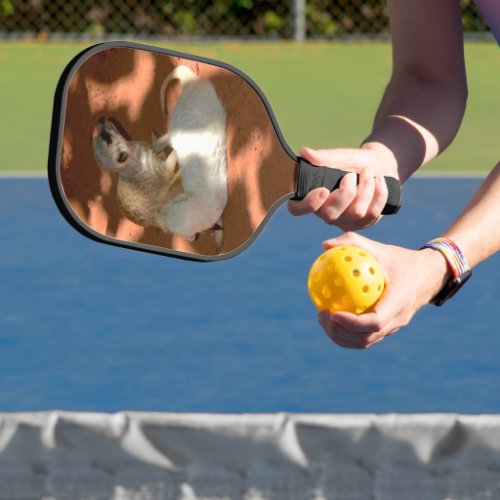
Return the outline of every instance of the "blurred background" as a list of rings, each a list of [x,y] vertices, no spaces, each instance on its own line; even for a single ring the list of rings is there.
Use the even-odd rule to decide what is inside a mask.
[[[72,1],[55,0],[0,0],[0,38],[14,38],[107,37],[121,35],[146,37],[259,38],[297,39],[312,38],[331,39],[349,35],[379,37],[388,35],[388,24],[383,1],[373,0],[201,0],[140,0]],[[461,0],[464,27],[467,34],[484,35],[488,30],[471,0]]]

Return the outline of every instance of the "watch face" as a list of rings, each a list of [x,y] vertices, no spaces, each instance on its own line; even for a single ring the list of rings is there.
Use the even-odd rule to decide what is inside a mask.
[[[440,306],[449,299],[454,296],[469,279],[472,275],[472,270],[468,269],[465,273],[460,276],[449,281],[441,291],[432,301],[433,304]]]

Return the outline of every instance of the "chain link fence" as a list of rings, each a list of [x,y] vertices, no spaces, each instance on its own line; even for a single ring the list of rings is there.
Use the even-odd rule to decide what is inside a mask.
[[[380,0],[174,0],[69,0],[0,0],[0,37],[6,38],[33,37],[45,38],[70,37],[111,37],[119,35],[146,37],[166,37],[217,38],[221,37],[299,39],[310,38],[324,38],[329,39],[348,35],[369,36],[385,36],[388,32],[388,22],[385,12],[385,2]],[[486,33],[488,29],[471,0],[461,0],[464,29],[470,33]]]

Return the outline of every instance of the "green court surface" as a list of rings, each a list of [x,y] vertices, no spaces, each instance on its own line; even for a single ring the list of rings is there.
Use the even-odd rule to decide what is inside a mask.
[[[356,147],[370,131],[372,118],[391,70],[391,51],[389,42],[364,42],[308,43],[301,45],[279,42],[231,42],[190,44],[145,42],[150,44],[225,61],[244,71],[261,87],[272,106],[285,139],[296,152],[302,144],[314,147]],[[71,58],[92,43],[6,43],[0,44],[0,146],[0,171],[42,171],[46,169],[53,95],[60,74]],[[470,42],[465,45],[469,82],[469,100],[467,112],[460,132],[452,146],[439,158],[426,166],[426,170],[451,171],[470,171],[489,170],[498,160],[497,132],[500,128],[497,85],[500,80],[500,61],[495,43]]]

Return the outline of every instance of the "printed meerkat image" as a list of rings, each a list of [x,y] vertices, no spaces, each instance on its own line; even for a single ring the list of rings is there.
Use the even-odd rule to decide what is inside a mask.
[[[180,80],[182,92],[168,120],[167,133],[159,138],[153,137],[153,143],[128,140],[111,120],[101,118],[93,142],[94,155],[101,168],[118,174],[117,196],[124,214],[134,222],[144,226],[153,226],[182,237],[189,241],[195,240],[200,232],[211,230],[215,231],[216,251],[221,252],[223,232],[221,218],[228,199],[226,155],[226,112],[213,86],[209,81],[201,79],[187,66],[179,65],[167,75],[161,87],[160,100],[162,114],[166,118],[165,103],[169,85],[174,80]]]

